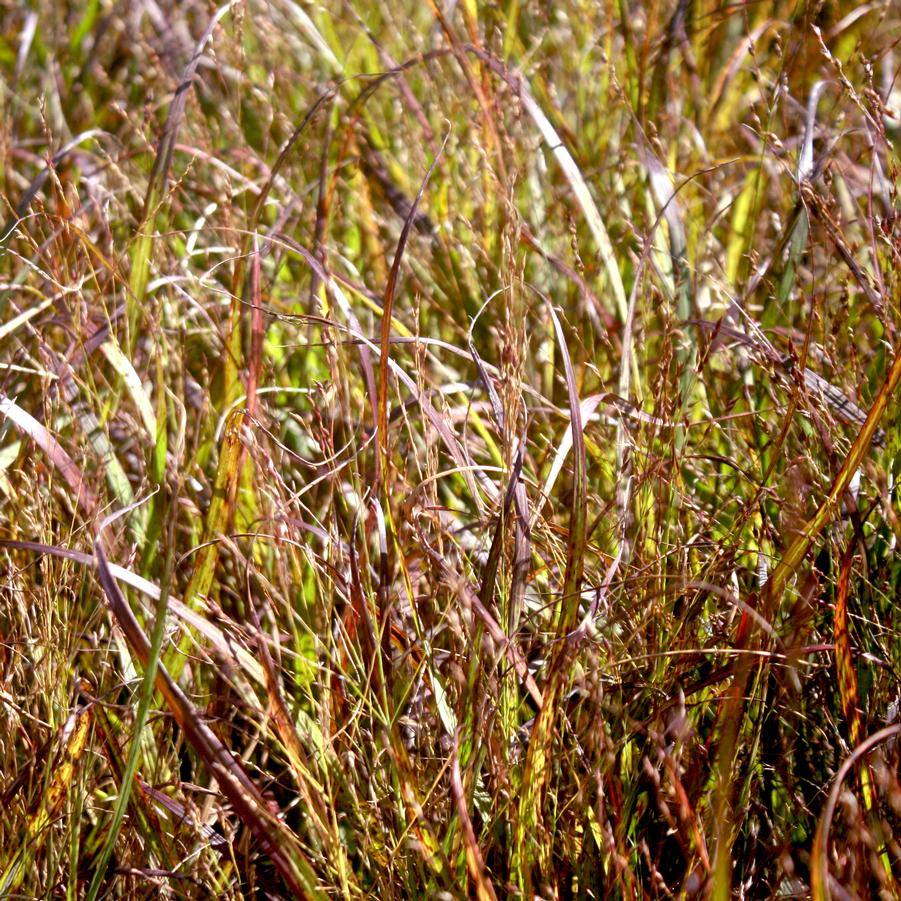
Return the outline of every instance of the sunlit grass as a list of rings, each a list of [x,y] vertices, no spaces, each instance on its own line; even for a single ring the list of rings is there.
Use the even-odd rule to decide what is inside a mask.
[[[394,898],[897,897],[899,891],[898,665],[896,460],[899,296],[897,10],[891,5],[756,3],[359,4],[235,1],[221,5],[95,2],[11,8],[0,17],[2,200],[0,254],[0,897]]]

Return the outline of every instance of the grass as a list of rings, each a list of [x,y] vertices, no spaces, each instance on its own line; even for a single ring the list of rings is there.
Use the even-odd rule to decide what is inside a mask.
[[[235,0],[225,3],[38,2],[0,14],[0,222],[0,898],[153,898],[892,898],[901,894],[899,519],[897,494],[901,224],[898,217],[901,14],[894,4],[661,2],[442,4]]]

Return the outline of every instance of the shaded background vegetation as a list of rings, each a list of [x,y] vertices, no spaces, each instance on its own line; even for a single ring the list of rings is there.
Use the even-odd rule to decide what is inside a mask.
[[[901,868],[896,733],[899,677],[895,387],[899,297],[897,6],[890,2],[405,2],[39,2],[2,7],[0,322],[0,894],[4,897],[628,897],[897,897]]]

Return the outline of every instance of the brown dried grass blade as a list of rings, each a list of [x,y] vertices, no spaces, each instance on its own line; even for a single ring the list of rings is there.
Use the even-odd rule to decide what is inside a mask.
[[[161,662],[157,669],[156,686],[170,710],[176,723],[216,780],[223,793],[232,804],[237,815],[261,844],[284,880],[287,887],[298,898],[325,898],[317,888],[315,874],[293,835],[279,820],[269,813],[262,795],[237,761],[202,719],[188,699],[172,679]],[[102,543],[98,537],[95,546],[98,577],[112,612],[132,651],[142,665],[146,665],[150,651],[150,642],[134,616],[110,569]]]
[[[96,497],[87,485],[85,477],[66,452],[59,444],[47,428],[5,395],[0,394],[0,414],[10,419],[20,431],[35,442],[47,456],[74,493],[76,504],[82,511],[86,518],[90,518],[96,511],[98,502]]]
[[[462,829],[467,868],[479,901],[496,901],[497,896],[491,883],[488,878],[488,871],[481,853],[468,811],[464,792],[457,748],[455,748],[452,761],[451,774],[451,788],[457,813]]]
[[[128,332],[128,351],[132,348],[136,339],[136,332],[149,278],[151,253],[153,240],[151,221],[163,198],[175,148],[178,130],[184,115],[188,94],[205,49],[219,22],[236,4],[238,0],[230,0],[216,11],[198,43],[175,92],[160,139],[151,173],[144,205],[143,217],[138,233],[133,253],[127,308]]]
[[[389,446],[388,441],[388,378],[392,313],[402,259],[415,218],[418,207],[427,185],[447,144],[449,133],[445,138],[439,151],[434,158],[421,184],[404,224],[384,292],[382,318],[379,369],[377,430],[378,434],[378,465],[376,481],[387,479]]]

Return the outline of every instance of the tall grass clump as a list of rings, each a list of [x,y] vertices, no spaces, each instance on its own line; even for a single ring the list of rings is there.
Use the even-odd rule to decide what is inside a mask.
[[[504,3],[99,0],[37,0],[0,9],[0,898],[712,898],[891,898],[901,896],[901,653],[898,383],[901,379],[900,7],[815,0]]]

